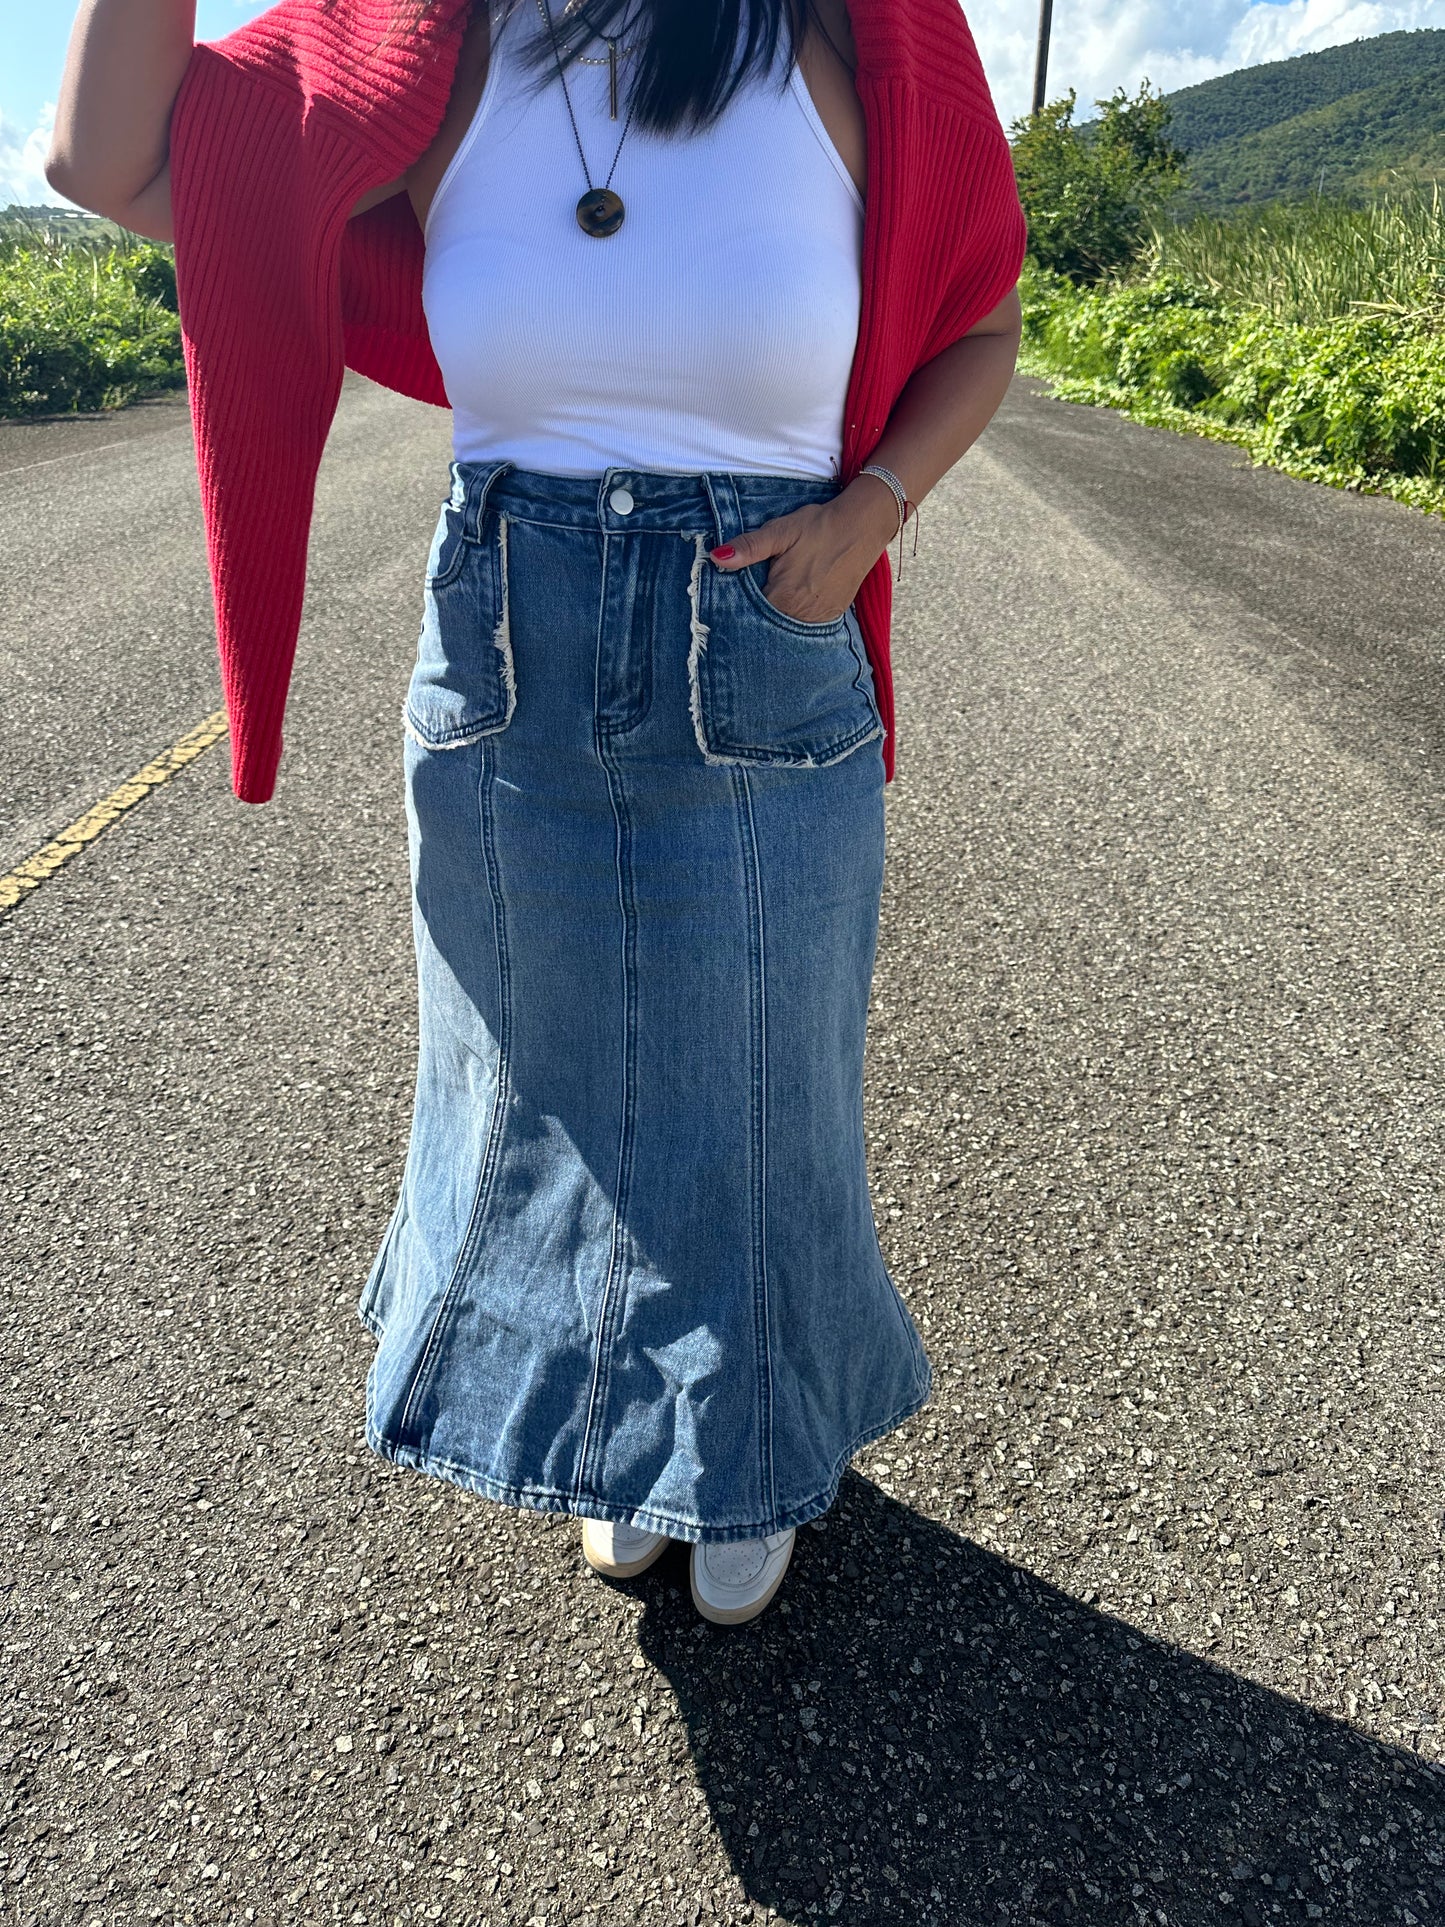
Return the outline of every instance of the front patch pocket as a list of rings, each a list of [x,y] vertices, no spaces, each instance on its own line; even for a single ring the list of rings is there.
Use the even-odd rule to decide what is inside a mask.
[[[861,631],[852,608],[832,623],[804,623],[773,607],[751,569],[725,574],[708,562],[701,537],[693,577],[693,614],[689,677],[695,735],[707,761],[762,766],[820,767],[836,762],[883,733]]]
[[[486,515],[477,539],[466,534],[463,507],[450,499],[443,507],[428,560],[422,627],[404,711],[406,729],[425,749],[459,748],[505,728],[512,718],[516,696],[508,605],[507,526],[504,518]]]

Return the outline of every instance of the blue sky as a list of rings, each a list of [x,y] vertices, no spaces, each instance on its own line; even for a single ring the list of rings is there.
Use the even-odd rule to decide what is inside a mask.
[[[1055,0],[1055,48],[1050,91],[1056,94],[1073,85],[1085,101],[1148,77],[1168,89],[1214,74],[1401,28],[1445,27],[1445,0]],[[42,178],[41,167],[73,13],[69,0],[0,0],[0,205],[57,199]],[[1001,111],[1007,120],[1025,110],[1030,92],[1037,12],[1036,0],[976,0],[967,8]],[[199,0],[197,37],[214,39],[264,9],[253,0]]]

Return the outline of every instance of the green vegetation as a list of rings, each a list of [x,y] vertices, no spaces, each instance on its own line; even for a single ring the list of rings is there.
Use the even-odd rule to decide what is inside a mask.
[[[1445,29],[1389,33],[1221,75],[1169,96],[1174,137],[1190,152],[1231,139],[1269,129],[1289,119],[1389,83],[1408,80],[1445,63]]]
[[[1369,210],[1327,205],[1205,221],[1158,233],[1129,273],[1086,287],[1031,262],[1024,277],[1026,371],[1048,376],[1060,398],[1116,407],[1140,420],[1232,440],[1259,461],[1306,478],[1391,496],[1445,513],[1445,203],[1438,192],[1397,195]]]
[[[1300,198],[1322,192],[1334,199],[1367,200],[1394,181],[1428,182],[1445,176],[1445,121],[1439,107],[1445,83],[1445,29],[1393,33],[1221,76],[1169,96],[1172,136],[1190,157],[1190,204],[1199,209]]]
[[[1075,129],[1073,96],[1014,127],[1015,157],[1032,239],[1022,287],[1026,324],[1022,368],[1049,379],[1059,398],[1114,407],[1144,421],[1232,441],[1259,461],[1310,479],[1388,495],[1445,513],[1445,195],[1431,177],[1445,172],[1445,124],[1437,104],[1445,84],[1445,32],[1398,33],[1222,77],[1160,101],[1146,86],[1137,99],[1099,102],[1100,119]],[[1119,181],[1105,221],[1098,216],[1106,158]],[[1146,138],[1120,143],[1112,130],[1132,123]],[[1318,193],[1320,171],[1343,192]],[[1180,207],[1194,215],[1181,223],[1167,217]],[[1264,206],[1220,206],[1260,198]],[[1130,200],[1129,167],[1139,182]]]
[[[1093,281],[1132,262],[1157,218],[1183,187],[1183,155],[1167,136],[1168,106],[1146,84],[1133,100],[1123,91],[1098,104],[1101,117],[1085,126],[1074,125],[1075,93],[1014,124],[1012,149],[1021,195],[1029,211],[1032,255],[1044,267],[1077,282]]]
[[[1143,259],[1147,275],[1167,274],[1237,305],[1265,310],[1279,320],[1309,325],[1373,311],[1445,321],[1440,305],[1445,288],[1445,193],[1398,190],[1366,207],[1327,202],[1265,208],[1230,217],[1202,217],[1185,225],[1157,230]]]
[[[13,209],[0,222],[0,416],[23,416],[117,407],[144,394],[183,384],[184,376],[172,251],[125,234],[108,223],[78,222],[72,217],[18,219]]]

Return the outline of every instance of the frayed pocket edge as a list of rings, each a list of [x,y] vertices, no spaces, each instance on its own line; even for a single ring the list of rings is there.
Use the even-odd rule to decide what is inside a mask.
[[[516,708],[517,692],[514,655],[511,636],[508,552],[509,519],[498,517],[498,535],[501,582],[501,610],[493,632],[492,644],[501,656],[500,673],[505,702],[504,712],[500,720],[471,727],[462,726],[458,732],[441,738],[429,736],[414,718],[409,700],[403,703],[402,717],[405,734],[421,748],[434,751],[446,751],[468,747],[485,738],[505,730],[512,720]]]
[[[823,757],[758,747],[736,749],[726,753],[715,750],[707,740],[701,685],[702,658],[708,645],[710,630],[701,615],[700,599],[702,570],[708,554],[706,535],[695,536],[695,557],[689,580],[690,629],[691,641],[688,660],[689,707],[695,738],[705,763],[719,767],[826,768],[840,762],[868,743],[885,735],[884,725],[876,715],[870,727],[848,739]],[[846,626],[848,611],[838,620]]]

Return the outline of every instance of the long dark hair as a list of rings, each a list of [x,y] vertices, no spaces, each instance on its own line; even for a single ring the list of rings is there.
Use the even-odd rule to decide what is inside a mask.
[[[700,130],[716,120],[749,77],[771,74],[781,53],[790,70],[803,39],[810,15],[810,0],[582,0],[568,13],[559,0],[550,0],[557,45],[564,65],[570,65],[599,34],[613,34],[626,27],[629,42],[639,47],[627,98],[636,126],[662,133]],[[537,31],[525,56],[544,80],[555,73],[553,43],[538,14]],[[509,0],[509,11],[521,5],[536,14],[536,0]]]

